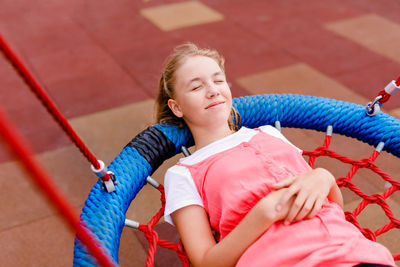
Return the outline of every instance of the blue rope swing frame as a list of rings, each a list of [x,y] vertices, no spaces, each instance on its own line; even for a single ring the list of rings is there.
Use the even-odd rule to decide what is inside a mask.
[[[376,146],[381,142],[385,142],[384,150],[400,158],[400,120],[386,114],[382,112],[372,117],[366,116],[365,107],[357,104],[321,97],[298,95],[286,95],[272,94],[241,97],[233,100],[234,105],[242,117],[242,125],[253,129],[262,125],[273,125],[278,119],[283,127],[310,129],[324,132],[329,125],[333,125],[333,132],[360,140],[372,146]],[[108,193],[101,189],[101,180],[92,188],[81,214],[81,218],[101,242],[112,257],[117,263],[120,238],[125,220],[125,214],[131,202],[139,191],[146,184],[146,178],[155,170],[156,166],[134,148],[127,145],[109,165],[109,170],[114,172],[118,183],[114,192]],[[175,151],[156,160],[161,163],[168,158],[180,152],[182,146],[190,147],[193,143],[190,132],[186,129],[179,129],[173,126],[162,126],[158,124],[151,127],[161,132],[175,146]],[[95,266],[93,258],[85,249],[81,242],[75,239],[73,266]]]

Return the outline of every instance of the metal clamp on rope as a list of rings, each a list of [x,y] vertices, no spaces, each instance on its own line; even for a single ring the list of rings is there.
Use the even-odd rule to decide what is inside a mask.
[[[380,143],[376,146],[375,151],[378,151],[376,152],[381,153],[382,149],[383,150],[385,143],[381,141],[382,142],[378,142]]]
[[[328,136],[332,136],[333,132],[333,126],[332,125],[328,125],[326,132],[327,137]]]
[[[400,85],[398,85],[397,81],[393,80],[378,94],[378,95],[373,101],[368,103],[366,107],[366,112],[368,116],[373,116],[379,113],[381,105],[389,100],[390,96],[400,89]]]
[[[182,145],[181,150],[185,157],[187,157],[191,155],[190,151],[184,146],[183,147]]]
[[[107,167],[102,160],[97,160],[100,166],[97,170],[93,165],[91,165],[91,169],[98,177],[102,179],[102,187],[106,192],[110,193],[114,191],[115,191],[115,186],[117,183],[114,173],[110,171],[108,171]],[[108,174],[109,179],[106,179],[103,177],[107,176]]]
[[[389,97],[388,98],[392,95],[398,90],[400,89],[400,86],[396,83],[397,82],[393,80],[385,87],[384,91],[388,94],[389,94]],[[385,102],[388,100],[384,101]]]
[[[282,133],[281,124],[279,120],[275,121],[275,125],[274,123],[276,129],[278,129],[280,133],[281,131]]]
[[[125,219],[125,223],[124,225],[131,228],[138,229],[139,229],[140,224],[139,223],[139,222],[133,220],[127,219]]]
[[[160,183],[158,182],[150,176],[148,176],[146,180],[147,183],[151,185],[155,188],[156,188],[157,190],[160,185]]]
[[[379,113],[380,111],[380,106],[383,104],[378,100],[382,99],[382,95],[378,95],[373,101],[368,103],[366,107],[366,114],[369,116],[373,116]]]

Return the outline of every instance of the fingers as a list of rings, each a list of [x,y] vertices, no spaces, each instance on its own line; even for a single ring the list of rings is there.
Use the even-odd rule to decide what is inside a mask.
[[[285,224],[289,224],[294,221],[294,220],[299,213],[302,209],[306,200],[305,195],[303,194],[299,194],[296,198],[292,205],[284,222]]]
[[[285,193],[283,194],[282,195],[277,203],[276,207],[275,207],[278,212],[282,210],[282,207],[286,206],[289,200],[290,199],[295,195],[296,195],[298,191],[298,187],[296,186],[292,186],[286,189],[285,188]]]
[[[291,185],[292,185],[296,178],[296,177],[291,174],[289,174],[286,178],[271,186],[275,189],[279,189],[290,186]]]
[[[325,200],[321,198],[317,199],[314,205],[314,207],[308,215],[307,218],[312,218],[320,211],[322,206],[326,200]]]
[[[305,218],[311,218],[315,216],[320,210],[323,204],[324,200],[323,198],[318,195],[309,195],[307,198],[306,195],[300,194],[299,194],[291,207],[285,220],[285,224],[289,224],[293,222],[299,221]]]
[[[303,204],[303,205],[298,212],[295,217],[290,221],[298,221],[303,219],[309,215],[314,209],[316,200],[316,196],[315,195],[311,195],[313,196],[308,197]]]
[[[320,173],[322,172],[318,169],[311,172],[296,176],[289,176],[272,187],[275,189],[281,189],[285,188],[285,193],[282,195],[277,203],[276,210],[280,211],[282,207],[287,207],[284,205],[288,205],[289,209],[285,221],[286,224],[306,218],[310,218],[315,216],[321,208],[324,200],[327,196],[331,185],[327,183],[328,179],[318,179],[321,177],[326,177]],[[289,206],[288,202],[292,197],[296,199]]]

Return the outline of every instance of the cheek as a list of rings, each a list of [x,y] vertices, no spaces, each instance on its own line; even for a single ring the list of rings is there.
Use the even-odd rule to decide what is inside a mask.
[[[223,90],[224,92],[224,96],[231,101],[232,101],[232,94],[230,89],[228,85],[226,85]]]
[[[190,112],[194,110],[197,110],[202,105],[201,98],[195,96],[191,96],[186,98],[183,106],[186,111],[186,112]]]

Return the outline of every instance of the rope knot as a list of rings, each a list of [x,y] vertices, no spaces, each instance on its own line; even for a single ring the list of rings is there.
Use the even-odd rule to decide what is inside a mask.
[[[328,154],[328,149],[325,147],[322,146],[317,148],[313,151],[316,152],[318,156],[323,156]]]
[[[374,194],[370,196],[365,198],[366,199],[372,203],[374,203],[380,205],[381,205],[385,203],[385,199],[381,195],[377,194]]]
[[[372,160],[368,158],[360,160],[360,165],[358,166],[362,167],[369,168],[373,166],[374,166],[374,164]]]
[[[345,214],[345,216],[346,220],[352,223],[359,228],[358,222],[355,215],[351,212],[346,211]]]
[[[139,227],[139,230],[143,232],[146,238],[149,242],[149,243],[154,245],[155,246],[157,245],[159,238],[157,232],[155,232],[153,228],[149,225],[145,225],[141,224]]]
[[[375,233],[371,230],[367,228],[362,228],[360,229],[363,235],[370,240],[375,241],[376,241],[376,237]]]
[[[343,187],[343,186],[346,187],[349,185],[349,180],[347,178],[343,177],[342,178],[338,178],[336,181],[336,182],[338,186]]]

